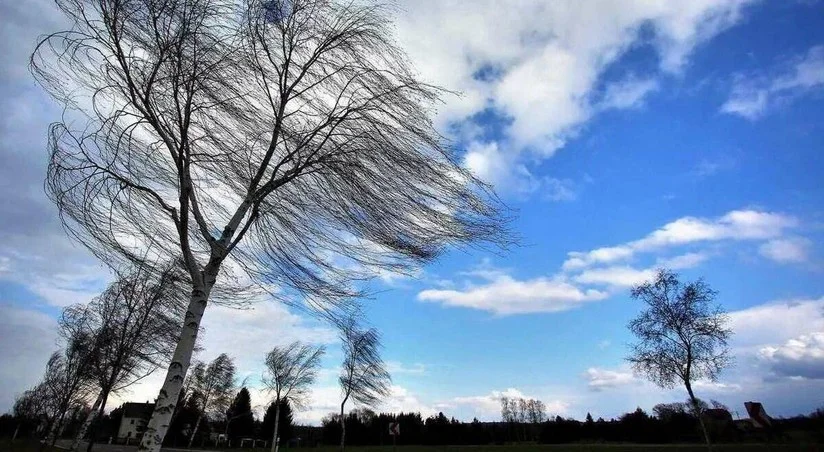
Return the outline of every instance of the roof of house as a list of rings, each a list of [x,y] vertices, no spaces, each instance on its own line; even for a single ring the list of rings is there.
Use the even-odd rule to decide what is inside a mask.
[[[122,405],[123,412],[122,416],[125,418],[146,418],[150,417],[154,409],[155,404],[146,402],[147,403],[141,403],[127,402]]]

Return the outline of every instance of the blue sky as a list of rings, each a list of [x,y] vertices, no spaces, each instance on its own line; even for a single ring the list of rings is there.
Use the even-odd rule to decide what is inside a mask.
[[[731,313],[736,363],[717,383],[703,382],[695,389],[700,397],[719,400],[742,412],[744,400],[764,400],[768,412],[786,415],[811,411],[824,401],[808,395],[824,393],[824,155],[824,5],[820,2],[699,1],[681,2],[518,2],[517,7],[493,2],[404,2],[397,18],[397,36],[425,79],[463,93],[443,100],[436,122],[457,146],[465,165],[492,184],[516,215],[512,227],[522,245],[505,252],[455,250],[411,277],[384,274],[372,285],[379,292],[366,304],[370,322],[381,330],[394,381],[393,394],[383,408],[445,413],[462,418],[498,419],[497,397],[506,394],[541,398],[552,413],[581,418],[588,412],[607,418],[632,409],[686,398],[682,390],[659,390],[634,377],[624,361],[629,338],[625,324],[640,308],[628,296],[628,286],[649,277],[654,267],[668,264],[688,279],[703,277],[719,292],[718,301]],[[0,144],[0,311],[0,410],[10,407],[13,396],[35,382],[55,344],[54,319],[62,305],[88,300],[106,284],[108,272],[62,234],[54,209],[41,193],[45,162],[45,128],[60,112],[29,79],[25,60],[36,36],[61,24],[50,2],[37,0],[25,6],[2,3],[2,68]],[[330,351],[312,403],[300,418],[313,423],[336,405],[335,368],[340,358],[334,330],[269,302],[247,312],[212,306],[205,316],[204,360],[225,351],[237,357],[239,370],[255,384],[266,348],[295,338],[328,344]],[[156,377],[121,399],[150,399],[158,392]],[[253,390],[257,403],[264,403],[264,395]]]

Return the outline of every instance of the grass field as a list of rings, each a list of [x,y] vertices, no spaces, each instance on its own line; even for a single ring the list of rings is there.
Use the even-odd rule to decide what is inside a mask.
[[[638,444],[565,444],[561,445],[514,445],[492,446],[399,446],[396,452],[651,452],[655,451],[678,452],[701,452],[706,451],[706,447],[697,444],[681,445],[664,444],[660,445]],[[773,452],[811,452],[824,451],[821,445],[813,444],[720,444],[713,447],[713,451],[724,452],[766,451]],[[0,452],[38,452],[38,446],[37,442],[26,442],[18,441],[13,444],[6,440],[0,440]],[[346,448],[346,452],[392,452],[392,446],[382,446],[360,447],[355,446]],[[294,448],[294,452],[302,451],[309,452],[338,452],[338,447]],[[238,449],[219,449],[220,450],[243,452],[269,452],[269,449],[259,448],[254,449],[250,448]],[[96,451],[107,452],[111,446],[101,445],[95,447]],[[136,447],[117,446],[117,450],[126,451],[135,451]],[[60,449],[48,450],[50,452],[64,451]],[[286,452],[291,450],[284,448],[279,452]],[[186,449],[174,449],[174,451],[181,451]]]

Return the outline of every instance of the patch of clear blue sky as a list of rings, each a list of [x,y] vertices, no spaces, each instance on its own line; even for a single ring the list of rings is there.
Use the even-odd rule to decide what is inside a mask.
[[[8,280],[0,279],[0,304],[10,306],[21,309],[33,309],[58,318],[62,309],[50,304],[42,297],[29,289],[25,285]]]
[[[593,118],[555,156],[532,168],[536,175],[578,180],[582,192],[576,202],[554,203],[534,199],[506,201],[519,212],[513,226],[527,244],[501,257],[491,256],[493,265],[510,269],[519,280],[554,274],[569,252],[619,244],[641,237],[682,216],[718,217],[732,210],[751,207],[794,215],[815,226],[804,231],[820,255],[822,208],[824,204],[824,110],[821,95],[802,96],[768,111],[763,119],[753,122],[718,112],[729,95],[734,75],[771,70],[824,41],[824,18],[819,5],[809,6],[793,2],[763,2],[746,10],[744,21],[695,49],[681,75],[660,75],[660,85],[640,109],[606,112]],[[624,327],[638,307],[624,294],[568,312],[497,317],[485,312],[416,302],[416,293],[432,284],[407,282],[404,286],[378,295],[368,308],[373,322],[382,330],[388,355],[406,363],[422,362],[437,369],[437,385],[417,377],[403,382],[409,389],[425,392],[433,398],[487,393],[491,389],[543,387],[559,384],[581,384],[580,374],[589,366],[620,366],[629,338]],[[684,278],[706,277],[727,309],[736,310],[778,299],[821,296],[824,286],[820,273],[758,259],[755,242],[734,243],[699,268],[683,272]],[[649,74],[657,64],[653,51],[641,42],[605,72],[596,96],[606,83],[633,74]],[[426,271],[431,276],[449,278],[478,264],[486,253],[452,253]],[[501,118],[488,111],[473,119],[486,128],[484,139],[501,139]],[[714,174],[702,174],[701,167],[706,164],[718,166]],[[613,345],[600,349],[597,343],[608,339]],[[478,76],[493,76],[491,69]]]

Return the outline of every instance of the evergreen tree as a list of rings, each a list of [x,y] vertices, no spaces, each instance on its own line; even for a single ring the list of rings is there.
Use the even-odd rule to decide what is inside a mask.
[[[278,434],[280,438],[280,445],[285,446],[292,439],[293,433],[293,414],[288,400],[284,400],[281,404]],[[271,403],[264,416],[261,428],[260,437],[263,439],[271,440],[274,433],[274,424],[276,416],[276,403]]]
[[[592,417],[590,413],[588,412],[586,416],[586,423],[588,424],[592,424],[594,422]]]
[[[233,441],[242,438],[249,438],[254,437],[255,429],[255,423],[252,411],[249,391],[244,386],[238,393],[229,407],[226,412],[226,421],[225,432]]]

